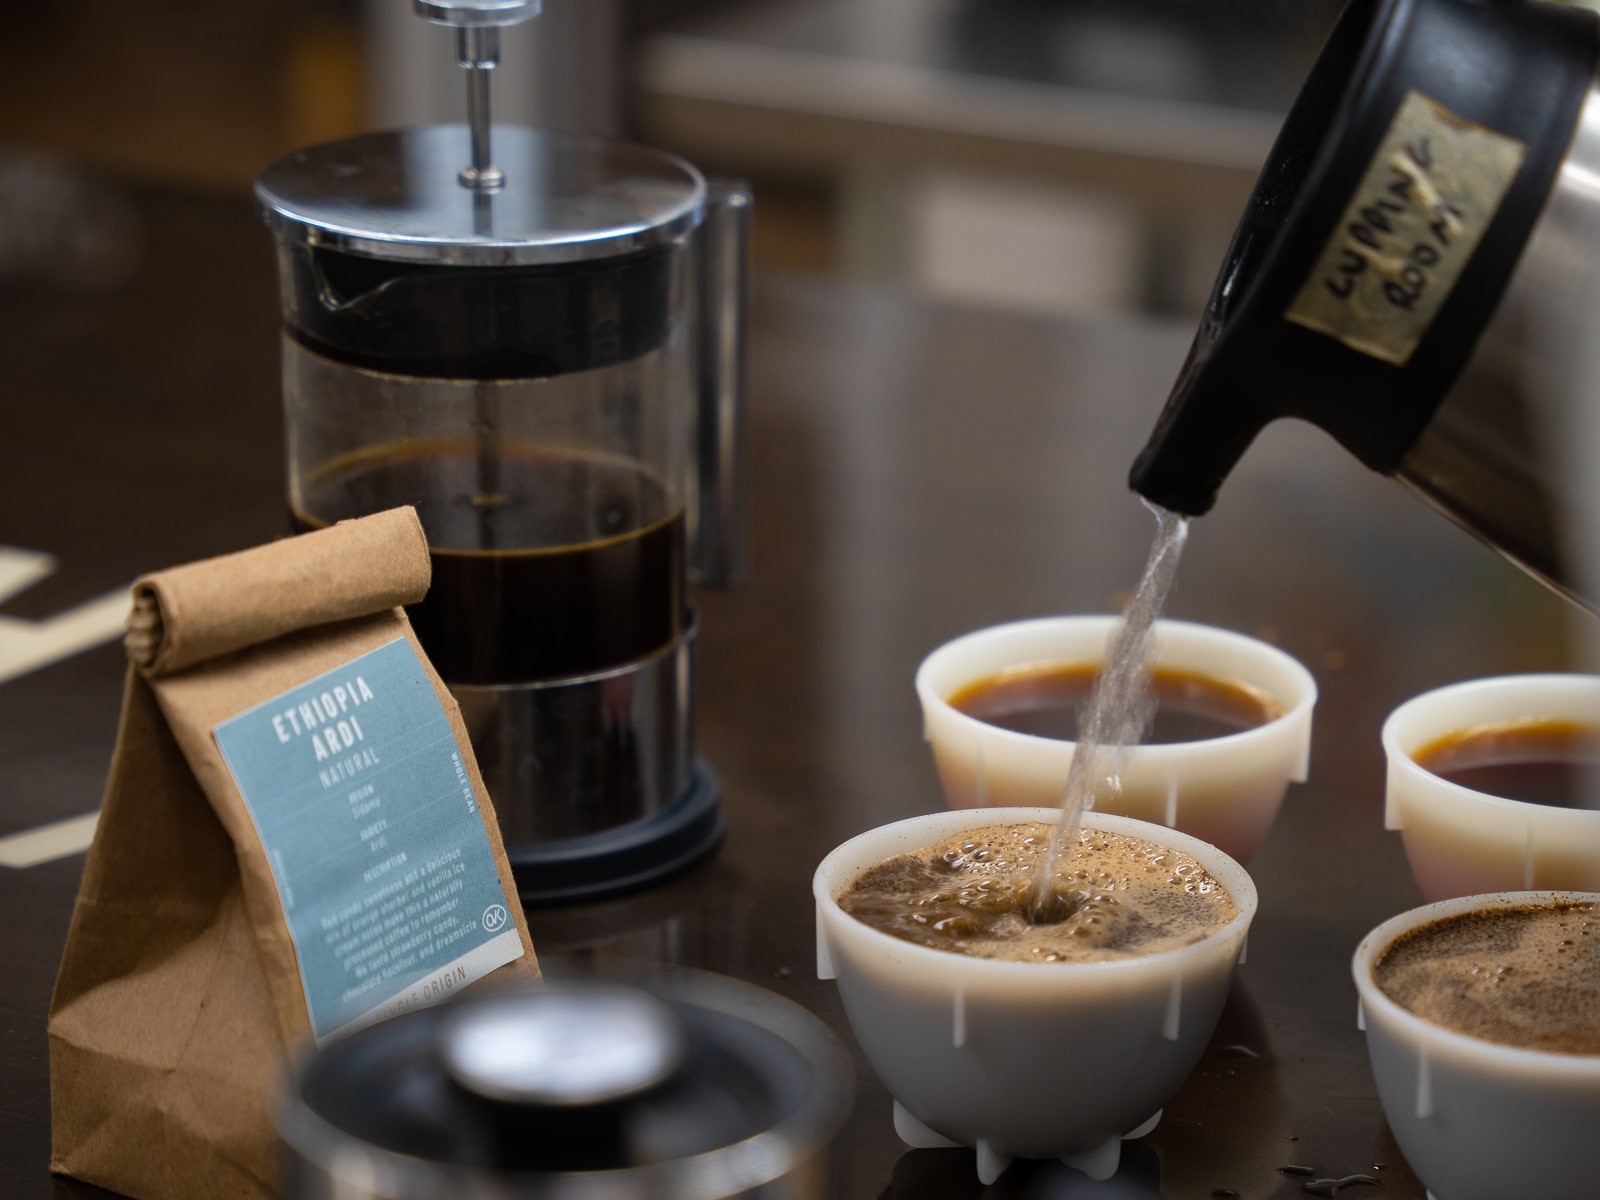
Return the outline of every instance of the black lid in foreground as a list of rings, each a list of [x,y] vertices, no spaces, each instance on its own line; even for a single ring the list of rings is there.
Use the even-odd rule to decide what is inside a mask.
[[[300,1070],[279,1121],[288,1156],[290,1195],[323,1195],[334,1185],[342,1196],[407,1200],[432,1195],[469,1195],[491,1184],[503,1197],[549,1198],[588,1195],[693,1200],[740,1196],[801,1166],[823,1150],[848,1111],[851,1088],[844,1050],[821,1022],[778,996],[733,980],[681,968],[667,971],[644,987],[574,978],[532,989],[478,989],[447,1005],[405,1013],[324,1045]]]

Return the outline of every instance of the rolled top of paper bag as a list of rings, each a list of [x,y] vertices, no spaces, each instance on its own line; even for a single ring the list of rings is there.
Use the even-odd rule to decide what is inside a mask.
[[[148,676],[161,676],[301,629],[364,616],[421,600],[429,587],[431,568],[426,539],[414,508],[402,507],[235,553],[143,576],[133,584],[133,604],[125,644],[130,660]]]

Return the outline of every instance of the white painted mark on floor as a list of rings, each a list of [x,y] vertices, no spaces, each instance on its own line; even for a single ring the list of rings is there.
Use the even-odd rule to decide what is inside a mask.
[[[32,621],[0,616],[0,684],[121,636],[130,606],[130,591],[125,586],[43,620]],[[42,579],[55,569],[55,561],[49,555],[0,545],[0,603]]]
[[[96,812],[0,838],[0,866],[15,868],[30,867],[85,851],[91,843],[99,814]]]
[[[0,616],[0,684],[114,639],[122,634],[130,605],[130,589],[123,587],[42,620],[32,621]],[[82,852],[91,844],[99,813],[91,813],[0,838],[0,867],[26,868]],[[56,560],[47,554],[0,545],[0,604],[37,583],[56,570]]]
[[[48,554],[4,546],[0,546],[0,604],[46,577],[55,570],[56,561]]]

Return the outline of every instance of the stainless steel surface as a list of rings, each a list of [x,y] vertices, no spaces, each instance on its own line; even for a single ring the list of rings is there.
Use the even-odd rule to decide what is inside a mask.
[[[453,1010],[440,1026],[440,1058],[449,1077],[475,1095],[500,1102],[535,1105],[578,1106],[609,1103],[661,1084],[681,1066],[686,1053],[686,1034],[669,1006],[640,989],[600,985],[508,991]]]
[[[642,147],[505,125],[494,129],[495,158],[506,179],[503,189],[487,197],[457,185],[457,171],[471,158],[470,131],[466,125],[444,125],[370,134],[292,152],[266,169],[255,185],[262,216],[281,243],[316,246],[381,259],[469,266],[510,266],[572,263],[627,254],[676,243],[701,223],[706,185],[698,170],[683,160]],[[490,222],[486,229],[480,204],[488,199]]]
[[[541,843],[596,834],[666,809],[688,787],[692,765],[692,652],[694,628],[659,654],[592,676],[499,686],[452,685],[507,844]]]
[[[728,587],[743,581],[748,567],[748,448],[745,337],[753,195],[743,184],[714,179],[710,184],[705,222],[697,236],[700,280],[696,484],[690,558],[691,581],[705,586]]]
[[[1600,610],[1600,492],[1593,481],[1600,456],[1600,366],[1589,347],[1600,331],[1594,316],[1600,280],[1600,80],[1590,85],[1562,166],[1499,304],[1461,374],[1395,475],[1426,504],[1465,527],[1559,592],[1592,609]]]

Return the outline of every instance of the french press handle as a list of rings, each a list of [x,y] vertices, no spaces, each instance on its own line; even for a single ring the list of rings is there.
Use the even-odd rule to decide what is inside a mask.
[[[696,234],[695,256],[699,286],[697,366],[698,372],[697,439],[693,502],[690,507],[691,530],[690,579],[697,585],[729,588],[742,582],[748,570],[748,444],[745,347],[749,260],[748,250],[753,198],[748,186],[738,181],[709,180],[704,221]]]

